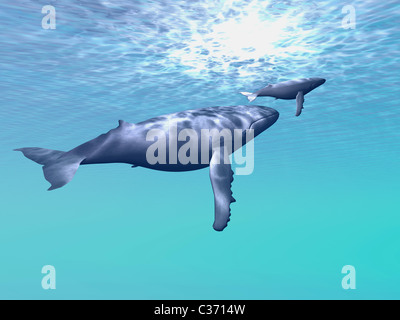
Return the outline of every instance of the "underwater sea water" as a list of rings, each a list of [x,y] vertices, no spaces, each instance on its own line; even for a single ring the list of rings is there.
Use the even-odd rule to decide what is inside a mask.
[[[400,299],[400,187],[399,34],[400,3],[394,0],[265,1],[257,0],[197,1],[59,0],[0,0],[0,148],[1,152],[0,269],[0,299]],[[161,172],[119,164],[81,166],[71,183],[50,193],[40,166],[11,150],[22,147],[39,147],[67,151],[117,126],[119,119],[135,123],[160,115],[188,109],[249,103],[240,91],[254,91],[268,84],[304,77],[323,77],[327,82],[306,96],[303,114],[295,118],[295,101],[260,97],[252,103],[277,109],[281,116],[274,125],[255,139],[255,166],[252,175],[236,176],[231,189],[237,202],[232,205],[231,221],[223,232],[213,231],[214,201],[208,169],[182,173]],[[356,270],[356,290],[343,290],[341,268],[351,264]],[[41,284],[45,264],[56,268],[57,290],[44,290]],[[56,29],[44,29],[42,7],[52,5],[56,11]],[[352,11],[356,18],[355,28],[343,28],[343,21]]]

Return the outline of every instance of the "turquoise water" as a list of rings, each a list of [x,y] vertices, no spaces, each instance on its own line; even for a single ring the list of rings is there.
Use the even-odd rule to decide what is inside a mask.
[[[399,32],[400,5],[398,1],[206,1],[130,1],[114,0],[66,1],[0,0],[0,117],[1,125],[0,298],[66,299],[299,299],[400,299],[400,240],[399,167],[400,149],[399,84],[400,49]],[[64,188],[50,192],[40,166],[11,150],[21,147],[40,147],[61,150],[69,150],[117,126],[118,119],[134,123],[159,115],[187,109],[248,103],[238,91],[253,91],[268,84],[303,77],[324,77],[328,82],[305,97],[305,109],[299,118],[295,117],[295,102],[258,98],[254,103],[275,108],[280,112],[280,120],[255,140],[255,169],[252,175],[235,177],[232,189],[236,200],[228,228],[220,233],[213,231],[214,204],[208,169],[184,173],[159,172],[120,164],[82,166],[73,181]],[[57,273],[57,290],[42,290],[43,265],[54,265]],[[357,289],[345,291],[341,285],[344,265],[353,265],[357,272]],[[48,4],[56,8],[56,30],[42,29],[42,7]],[[354,5],[357,20],[355,29],[342,29],[342,7]]]

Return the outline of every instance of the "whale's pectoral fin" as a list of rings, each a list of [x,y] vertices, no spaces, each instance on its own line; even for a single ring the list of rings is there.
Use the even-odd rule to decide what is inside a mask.
[[[302,112],[304,100],[304,95],[302,91],[299,91],[296,97],[297,108],[296,115],[297,116],[299,116]]]
[[[210,177],[214,193],[215,215],[215,219],[213,227],[216,231],[222,231],[227,225],[230,220],[230,203],[237,201],[232,196],[231,185],[233,178],[233,173],[229,159],[227,148],[216,148],[213,153],[210,164]]]

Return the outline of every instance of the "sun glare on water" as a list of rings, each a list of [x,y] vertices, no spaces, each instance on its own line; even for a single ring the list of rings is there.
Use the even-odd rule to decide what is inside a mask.
[[[305,14],[289,8],[279,15],[272,15],[268,10],[267,6],[268,2],[253,1],[246,4],[242,2],[239,11],[235,5],[235,1],[230,1],[230,7],[224,6],[221,12],[217,14],[217,19],[213,18],[206,22],[191,21],[191,38],[184,42],[185,48],[172,51],[169,55],[171,59],[175,59],[188,68],[186,72],[193,75],[201,73],[208,69],[212,69],[218,72],[228,72],[233,65],[241,76],[246,76],[253,73],[252,69],[267,64],[271,67],[280,59],[295,54],[313,53],[315,49],[309,48],[305,39],[312,35],[312,29],[305,30],[302,26]]]

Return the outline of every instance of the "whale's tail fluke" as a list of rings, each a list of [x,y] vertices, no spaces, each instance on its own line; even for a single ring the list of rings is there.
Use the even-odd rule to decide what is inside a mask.
[[[46,180],[50,182],[52,186],[47,190],[53,190],[62,187],[71,181],[81,163],[86,158],[72,153],[54,150],[39,148],[20,148],[13,151],[20,151],[28,158],[39,164],[43,165],[43,170]]]
[[[240,92],[240,93],[248,98],[249,102],[250,102],[254,101],[257,97],[258,95],[255,93],[244,92]]]
[[[66,153],[62,151],[40,148],[20,148],[18,149],[13,150],[16,151],[21,151],[24,155],[24,156],[33,161],[39,164],[44,165],[45,165],[57,159],[64,154]]]

